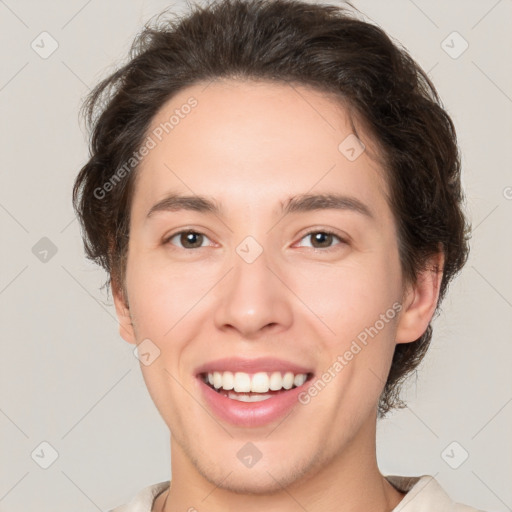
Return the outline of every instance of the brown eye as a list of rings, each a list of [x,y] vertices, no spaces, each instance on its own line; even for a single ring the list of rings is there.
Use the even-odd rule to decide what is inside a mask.
[[[313,246],[322,248],[330,246],[333,240],[333,235],[331,234],[326,233],[322,232],[318,232],[313,234],[311,239],[313,244]],[[314,244],[319,244],[317,245]]]
[[[172,239],[177,239],[182,248],[187,249],[194,249],[201,248],[203,243],[205,239],[207,240],[209,239],[202,234],[194,231],[183,231],[176,233],[167,239],[165,243],[172,243]],[[174,242],[173,245],[177,245]]]
[[[308,246],[317,249],[329,249],[333,248],[333,241],[337,240],[342,243],[346,242],[334,233],[329,231],[317,230],[319,231],[312,231],[306,234],[301,240],[309,238],[311,239],[311,245]]]

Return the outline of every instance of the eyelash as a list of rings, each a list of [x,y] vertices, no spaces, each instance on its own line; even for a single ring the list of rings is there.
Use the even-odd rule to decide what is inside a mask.
[[[311,236],[311,235],[320,233],[328,236],[332,236],[337,239],[343,245],[347,245],[347,241],[339,235],[333,231],[326,229],[315,229],[306,233],[300,240],[300,241],[307,237]],[[326,248],[320,248],[310,247],[315,251],[328,252],[336,250],[337,246],[336,245]]]
[[[339,235],[332,231],[327,229],[316,229],[308,232],[301,237],[300,241],[309,236],[320,233],[337,238],[341,243],[346,245],[348,242],[343,238]],[[164,245],[169,244],[172,239],[179,235],[184,234],[191,234],[202,235],[208,238],[204,233],[192,230],[182,230],[171,235],[164,240]],[[332,246],[327,248],[319,248],[311,247],[314,251],[329,252],[336,249],[336,246]],[[192,249],[182,248],[185,250],[191,251],[200,249],[205,247],[200,247]]]

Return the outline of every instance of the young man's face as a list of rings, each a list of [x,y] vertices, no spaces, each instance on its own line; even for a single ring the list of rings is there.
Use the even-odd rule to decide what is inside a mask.
[[[148,133],[156,144],[144,159],[133,198],[126,277],[130,317],[124,309],[119,294],[114,295],[123,337],[131,343],[144,343],[147,363],[160,351],[151,364],[140,364],[150,394],[171,431],[173,467],[198,474],[222,488],[268,493],[346,460],[366,462],[374,451],[376,407],[390,367],[395,344],[415,340],[424,332],[433,311],[435,292],[404,294],[395,223],[386,201],[387,185],[382,170],[369,158],[370,142],[360,134],[368,149],[364,152],[349,135],[353,132],[342,108],[311,89],[296,86],[226,81],[189,87],[173,98],[157,114]],[[291,372],[297,388],[257,396],[254,402],[241,401],[214,390],[202,380],[205,372],[241,372],[234,385],[290,386],[292,377],[282,380],[271,374]],[[346,197],[345,207],[285,210],[289,200],[307,195],[329,194]],[[170,195],[206,198],[219,208],[219,212],[182,208],[149,210]],[[161,126],[174,115],[172,128],[167,135]],[[215,383],[231,386],[229,373]],[[193,95],[198,105],[183,108]]]

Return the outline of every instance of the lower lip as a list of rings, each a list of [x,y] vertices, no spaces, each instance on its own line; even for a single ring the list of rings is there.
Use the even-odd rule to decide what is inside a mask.
[[[309,385],[311,379],[309,379],[302,385],[292,389],[275,395],[265,400],[257,402],[244,402],[229,398],[211,388],[198,376],[199,384],[204,397],[209,407],[216,416],[223,420],[234,425],[245,427],[256,427],[265,425],[279,419],[289,413],[294,406],[299,404],[298,395],[304,390],[306,385]]]

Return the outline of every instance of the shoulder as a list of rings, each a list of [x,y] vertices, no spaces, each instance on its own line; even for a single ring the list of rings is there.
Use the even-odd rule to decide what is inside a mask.
[[[398,490],[407,494],[392,512],[430,512],[434,510],[438,512],[485,512],[464,504],[453,502],[435,478],[429,475],[425,475],[412,477],[408,476],[388,475],[384,477]],[[117,507],[108,512],[150,512],[156,497],[169,487],[170,480],[151,485],[140,490],[129,503]]]
[[[142,489],[134,496],[130,502],[119,506],[109,511],[110,512],[151,512],[152,507],[156,497],[169,487],[170,481],[163,481],[146,487]]]
[[[429,475],[425,475],[412,477],[392,475],[388,475],[384,477],[398,490],[407,494],[392,512],[429,512],[433,510],[437,512],[484,512],[465,504],[456,503],[451,499],[436,479]]]

